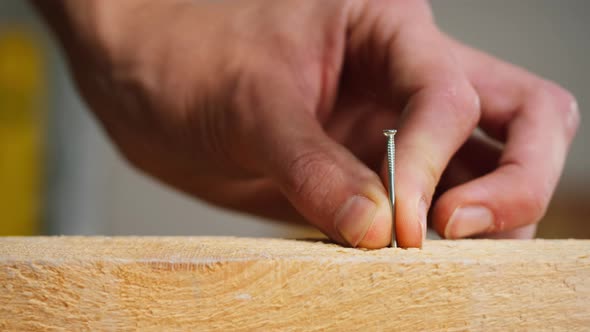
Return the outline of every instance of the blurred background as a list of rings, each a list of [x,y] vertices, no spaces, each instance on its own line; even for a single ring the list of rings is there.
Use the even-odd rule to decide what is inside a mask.
[[[309,235],[309,229],[282,225],[210,207],[163,186],[129,168],[115,152],[73,88],[61,51],[44,25],[24,0],[1,0],[0,5],[0,211],[0,235],[63,234],[145,235],[220,235],[296,237]],[[479,0],[432,1],[438,24],[456,38],[557,82],[571,91],[578,99],[582,115],[582,124],[573,146],[560,184],[545,219],[540,223],[539,238],[590,238],[590,129],[589,125],[590,79],[590,2],[585,0],[554,1],[550,0],[493,1]]]

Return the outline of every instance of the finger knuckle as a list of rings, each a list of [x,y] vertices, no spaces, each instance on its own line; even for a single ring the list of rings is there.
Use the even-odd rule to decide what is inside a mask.
[[[443,90],[442,99],[448,105],[447,110],[450,114],[452,116],[456,118],[463,124],[474,129],[478,124],[480,115],[479,104],[479,97],[472,87],[462,84],[461,86],[453,85],[448,85],[446,89]]]
[[[575,134],[580,123],[580,114],[577,102],[575,98],[571,92],[552,82],[543,80],[536,87],[533,93],[535,99],[541,100],[550,103],[552,111],[557,113],[560,117],[566,133],[569,139],[572,139]]]
[[[291,161],[287,168],[289,182],[287,184],[288,190],[292,192],[298,197],[303,198],[307,198],[321,201],[327,197],[333,181],[339,178],[336,165],[326,154],[319,151],[307,151],[300,154]]]

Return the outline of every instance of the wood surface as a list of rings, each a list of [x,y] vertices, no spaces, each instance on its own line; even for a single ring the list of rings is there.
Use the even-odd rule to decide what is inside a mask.
[[[52,330],[56,331],[111,330],[171,331],[175,330],[346,331],[351,330],[374,331],[461,331],[558,330],[563,331],[590,330],[590,240],[495,241],[491,240],[427,241],[423,250],[385,249],[369,251],[347,248],[318,241],[217,237],[14,237],[0,239],[0,331]]]

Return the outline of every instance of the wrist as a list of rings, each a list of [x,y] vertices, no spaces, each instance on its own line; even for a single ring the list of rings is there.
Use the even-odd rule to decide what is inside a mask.
[[[74,53],[89,59],[97,58],[97,54],[103,59],[108,59],[117,52],[123,42],[125,34],[125,23],[133,13],[152,2],[147,0],[108,1],[96,0],[69,0],[55,1],[31,0],[32,4],[35,6],[54,32],[68,54]]]

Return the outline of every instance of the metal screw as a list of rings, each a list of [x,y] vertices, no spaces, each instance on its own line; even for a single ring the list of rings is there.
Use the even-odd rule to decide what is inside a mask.
[[[383,131],[384,135],[388,137],[387,144],[387,150],[388,172],[389,197],[392,214],[392,234],[391,247],[397,247],[396,233],[395,210],[395,141],[394,137],[397,131],[397,130],[390,129]]]

